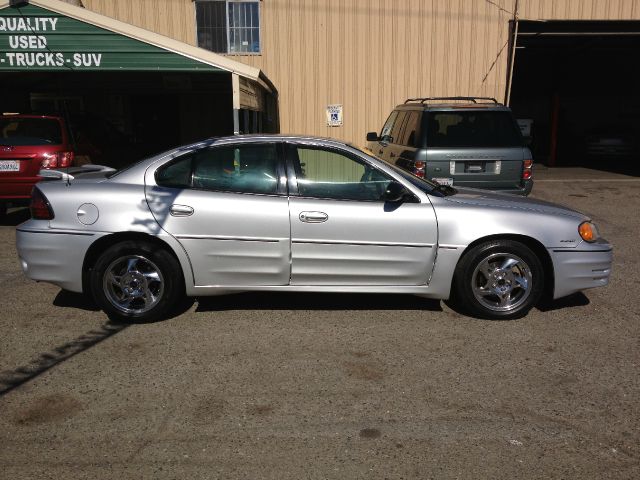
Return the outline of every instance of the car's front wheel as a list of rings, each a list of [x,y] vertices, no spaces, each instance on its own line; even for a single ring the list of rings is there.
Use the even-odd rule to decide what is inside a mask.
[[[523,317],[539,301],[544,289],[544,278],[543,267],[539,259],[532,250],[520,242],[508,240],[487,241],[474,247],[463,256],[456,270],[453,288],[454,298],[461,308],[476,316],[494,319],[507,319]]]
[[[178,261],[166,250],[147,242],[125,241],[109,247],[98,259],[91,273],[91,289],[96,302],[110,317],[126,321],[153,321],[167,316],[178,302],[184,291],[183,275]]]

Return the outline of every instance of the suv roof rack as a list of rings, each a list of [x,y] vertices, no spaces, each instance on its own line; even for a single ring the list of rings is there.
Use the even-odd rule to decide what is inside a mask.
[[[478,100],[482,100],[492,102],[495,104],[499,104],[495,98],[491,97],[469,97],[457,96],[455,97],[431,97],[415,98],[411,98],[407,99],[404,103],[417,102],[423,104],[429,101],[442,100],[467,101],[478,104]]]

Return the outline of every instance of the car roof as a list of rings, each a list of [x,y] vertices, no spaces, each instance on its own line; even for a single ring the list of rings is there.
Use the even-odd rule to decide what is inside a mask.
[[[214,137],[184,145],[165,151],[153,156],[145,158],[112,176],[114,181],[119,182],[126,182],[131,180],[142,174],[151,165],[158,161],[169,157],[173,157],[201,148],[205,148],[209,146],[230,144],[249,143],[258,143],[261,141],[284,141],[316,143],[320,143],[326,146],[356,148],[352,144],[331,138],[305,135],[279,134],[244,134],[222,137]]]
[[[396,106],[396,110],[433,111],[443,110],[487,110],[510,111],[510,108],[498,102],[495,98],[491,97],[459,96],[450,96],[448,97],[423,97],[409,98],[402,104]]]
[[[432,103],[428,104],[424,103],[409,103],[397,105],[394,109],[399,110],[422,111],[442,111],[465,110],[497,111],[510,111],[510,108],[502,104],[488,104],[465,102],[466,103],[458,102],[444,102],[442,103]]]

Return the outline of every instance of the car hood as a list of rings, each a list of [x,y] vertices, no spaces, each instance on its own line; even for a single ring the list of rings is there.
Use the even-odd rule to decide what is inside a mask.
[[[472,205],[499,208],[508,208],[526,210],[555,215],[564,215],[586,220],[589,218],[583,214],[568,207],[541,200],[501,193],[476,189],[464,188],[457,188],[458,193],[445,198],[449,201],[467,205]]]

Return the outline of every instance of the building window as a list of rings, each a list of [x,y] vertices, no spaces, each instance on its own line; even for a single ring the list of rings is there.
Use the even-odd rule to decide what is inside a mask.
[[[259,12],[260,4],[258,0],[245,1],[227,0],[196,0],[196,14],[198,46],[221,54],[251,54],[260,53],[260,17]]]

